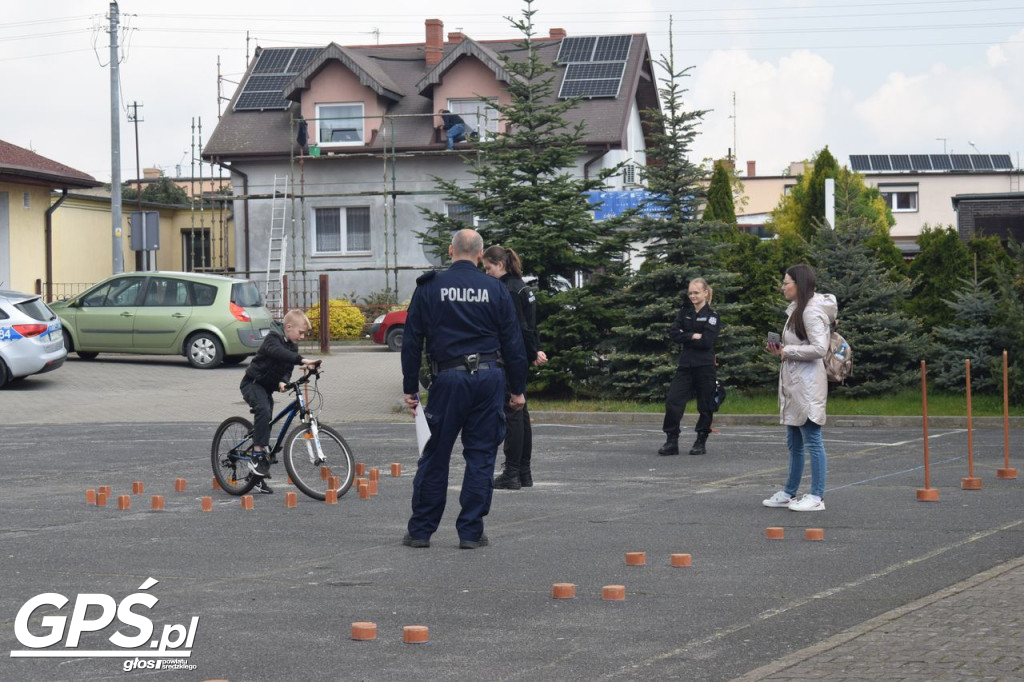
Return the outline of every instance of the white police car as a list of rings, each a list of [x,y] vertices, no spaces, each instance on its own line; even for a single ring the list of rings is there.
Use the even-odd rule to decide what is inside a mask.
[[[11,382],[24,377],[57,369],[64,363],[67,355],[63,340],[62,327],[59,319],[38,296],[0,289],[0,388]]]

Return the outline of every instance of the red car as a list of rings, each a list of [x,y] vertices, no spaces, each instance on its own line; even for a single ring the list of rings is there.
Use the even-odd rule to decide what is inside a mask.
[[[375,343],[386,344],[390,351],[400,352],[407,314],[407,310],[400,310],[384,314],[375,319],[370,330],[370,336]]]

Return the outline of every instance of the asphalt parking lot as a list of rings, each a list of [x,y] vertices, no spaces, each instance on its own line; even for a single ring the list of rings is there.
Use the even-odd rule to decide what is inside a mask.
[[[487,525],[490,547],[459,551],[453,526],[462,467],[454,457],[448,511],[428,550],[401,546],[416,458],[413,423],[401,410],[397,355],[371,350],[335,354],[326,362],[324,421],[337,425],[361,462],[384,469],[378,496],[361,501],[353,491],[331,506],[299,496],[297,509],[285,508],[282,467],[277,467],[277,495],[257,497],[253,511],[243,510],[238,499],[211,490],[209,441],[219,420],[244,410],[236,388],[241,368],[199,371],[176,359],[114,357],[87,363],[72,358],[64,368],[1,392],[0,461],[5,476],[0,504],[4,567],[0,610],[4,650],[25,651],[14,630],[21,607],[39,593],[57,593],[76,603],[148,592],[160,601],[147,612],[157,634],[190,632],[189,670],[136,670],[134,675],[181,680],[230,679],[462,680],[731,679],[1024,555],[1024,482],[994,477],[1003,457],[1003,432],[988,427],[974,432],[975,474],[985,482],[981,491],[965,491],[967,433],[956,427],[930,431],[931,483],[942,494],[939,503],[918,503],[914,492],[923,485],[921,427],[834,426],[825,430],[829,462],[827,511],[810,515],[767,509],[759,502],[779,488],[786,471],[782,427],[730,425],[724,417],[705,457],[657,457],[660,434],[657,424],[535,422],[535,488],[496,494]],[[75,650],[64,637],[46,648],[60,657],[3,657],[0,678],[22,680],[123,679],[125,663],[139,656],[109,642],[116,629],[131,637],[139,630],[118,619],[96,632],[83,630]],[[86,505],[86,489],[109,484],[114,496],[131,493],[133,480],[146,485],[127,511]],[[72,605],[39,608],[26,623],[30,635],[46,635],[45,615],[72,615]],[[350,640],[352,622],[376,622],[379,637],[367,643]],[[402,627],[425,624],[431,635],[427,644],[403,644]],[[553,583],[575,583],[575,599],[552,600]],[[625,586],[625,601],[602,600],[605,585]],[[626,566],[625,553],[646,551],[646,566]],[[692,567],[671,567],[672,553],[691,553]],[[804,540],[806,527],[824,528],[824,543]],[[785,540],[766,540],[766,526],[784,526]],[[165,510],[150,511],[152,494],[164,495]],[[80,620],[100,620],[102,606],[94,605]],[[213,495],[213,512],[201,512],[200,497]],[[387,474],[392,461],[404,465],[399,479]],[[174,478],[187,479],[186,492],[174,492]],[[103,650],[109,657],[75,655]],[[150,576],[160,582],[140,590]]]

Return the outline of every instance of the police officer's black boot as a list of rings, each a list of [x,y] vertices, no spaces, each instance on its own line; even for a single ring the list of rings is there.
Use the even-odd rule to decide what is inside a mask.
[[[705,446],[709,433],[704,431],[698,433],[697,437],[693,445],[688,454],[691,455],[702,455],[706,454],[706,448]]]
[[[497,489],[520,490],[522,486],[520,479],[520,472],[518,467],[513,467],[510,463],[506,462],[505,467],[500,475],[495,477],[493,483],[493,487]]]
[[[662,456],[679,455],[678,438],[678,434],[676,435],[668,435],[665,444],[658,450],[658,454]]]

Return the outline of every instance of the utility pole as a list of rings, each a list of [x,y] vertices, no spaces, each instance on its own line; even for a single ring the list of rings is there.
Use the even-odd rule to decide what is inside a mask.
[[[140,106],[137,102],[133,102],[129,107],[131,111],[128,114],[128,120],[134,123],[137,178],[137,210],[141,215],[142,211],[142,176],[140,166],[140,156],[139,143],[138,124],[142,119],[139,117],[138,110]],[[146,261],[148,257],[148,252],[144,250],[136,251],[136,270],[149,270],[148,264]]]
[[[737,134],[737,125],[736,102],[736,92],[732,91],[732,106],[733,112],[731,117],[733,125],[733,143],[732,152],[734,159],[738,161]]]
[[[110,35],[110,87],[111,109],[111,203],[112,225],[112,274],[118,274],[124,271],[122,236],[122,209],[120,145],[119,94],[118,96],[119,74],[118,39],[119,9],[116,0],[112,0],[109,5]]]

